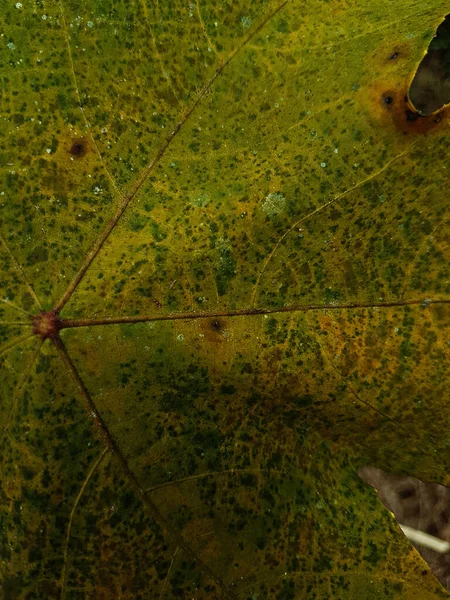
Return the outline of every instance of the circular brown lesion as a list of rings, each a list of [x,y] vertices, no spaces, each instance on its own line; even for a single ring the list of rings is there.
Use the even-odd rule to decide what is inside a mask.
[[[53,339],[57,336],[60,329],[60,319],[55,311],[43,311],[36,315],[33,319],[33,333],[40,336],[44,340],[49,338]]]
[[[210,326],[213,331],[217,331],[218,332],[222,330],[223,329],[223,325],[221,321],[218,319],[216,318],[210,321]]]
[[[87,144],[85,140],[83,139],[77,139],[72,141],[69,151],[72,157],[77,158],[77,159],[82,157],[86,155],[87,151]]]

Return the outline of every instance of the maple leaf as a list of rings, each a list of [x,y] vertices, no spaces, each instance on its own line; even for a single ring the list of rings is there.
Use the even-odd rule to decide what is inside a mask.
[[[447,114],[419,117],[406,96],[414,73],[447,8],[444,3],[318,2],[189,3],[85,1],[9,3],[2,11],[1,247],[2,477],[0,503],[0,544],[4,598],[110,599],[229,598],[433,598],[448,597],[370,488],[355,474],[364,464],[448,485],[449,313]]]

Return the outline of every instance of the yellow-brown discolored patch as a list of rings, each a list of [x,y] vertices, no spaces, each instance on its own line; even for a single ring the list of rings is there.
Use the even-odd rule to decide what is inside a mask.
[[[448,119],[448,107],[445,107],[428,116],[421,115],[415,108],[411,102],[408,95],[408,85],[406,81],[401,85],[391,81],[383,81],[375,83],[368,91],[369,97],[373,113],[385,128],[394,128],[405,135],[422,135],[440,129]]]

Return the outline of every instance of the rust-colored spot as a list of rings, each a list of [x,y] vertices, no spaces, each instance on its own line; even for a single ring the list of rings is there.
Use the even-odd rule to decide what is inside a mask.
[[[423,115],[415,109],[408,96],[408,82],[406,81],[402,84],[392,81],[377,82],[370,89],[365,91],[372,106],[372,114],[379,122],[383,128],[388,129],[393,127],[405,135],[422,135],[430,132],[443,126],[445,120],[447,120],[448,106],[441,110],[428,116]]]
[[[200,327],[201,331],[201,336],[204,340],[214,344],[220,344],[226,341],[228,333],[227,332],[227,320],[223,318],[214,317],[206,320],[202,320]]]
[[[40,336],[44,340],[49,338],[53,339],[57,336],[59,331],[61,327],[61,323],[59,317],[55,311],[43,311],[34,317],[33,322],[33,333]]]

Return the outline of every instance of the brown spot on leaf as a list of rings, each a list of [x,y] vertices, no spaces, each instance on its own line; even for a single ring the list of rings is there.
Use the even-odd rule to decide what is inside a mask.
[[[73,141],[69,151],[71,155],[75,158],[80,158],[86,155],[87,151],[87,145],[85,140],[81,139]]]
[[[227,336],[226,330],[227,332],[226,320],[222,318],[215,317],[210,319],[204,320],[201,325],[201,333],[203,340],[215,344],[222,343],[226,340]]]
[[[420,114],[411,110],[407,109],[405,112],[406,120],[409,122],[414,122],[418,120],[421,116]]]
[[[219,319],[213,319],[210,323],[211,329],[213,329],[215,331],[219,331],[222,329],[222,325]]]
[[[405,135],[423,135],[428,133],[435,129],[442,127],[447,118],[447,108],[428,116],[425,116],[419,113],[412,104],[408,95],[408,83],[406,80],[403,84],[393,81],[381,81],[375,83],[369,90],[365,90],[366,97],[370,102],[372,106],[372,114],[378,121],[381,127],[388,129],[394,128]]]

